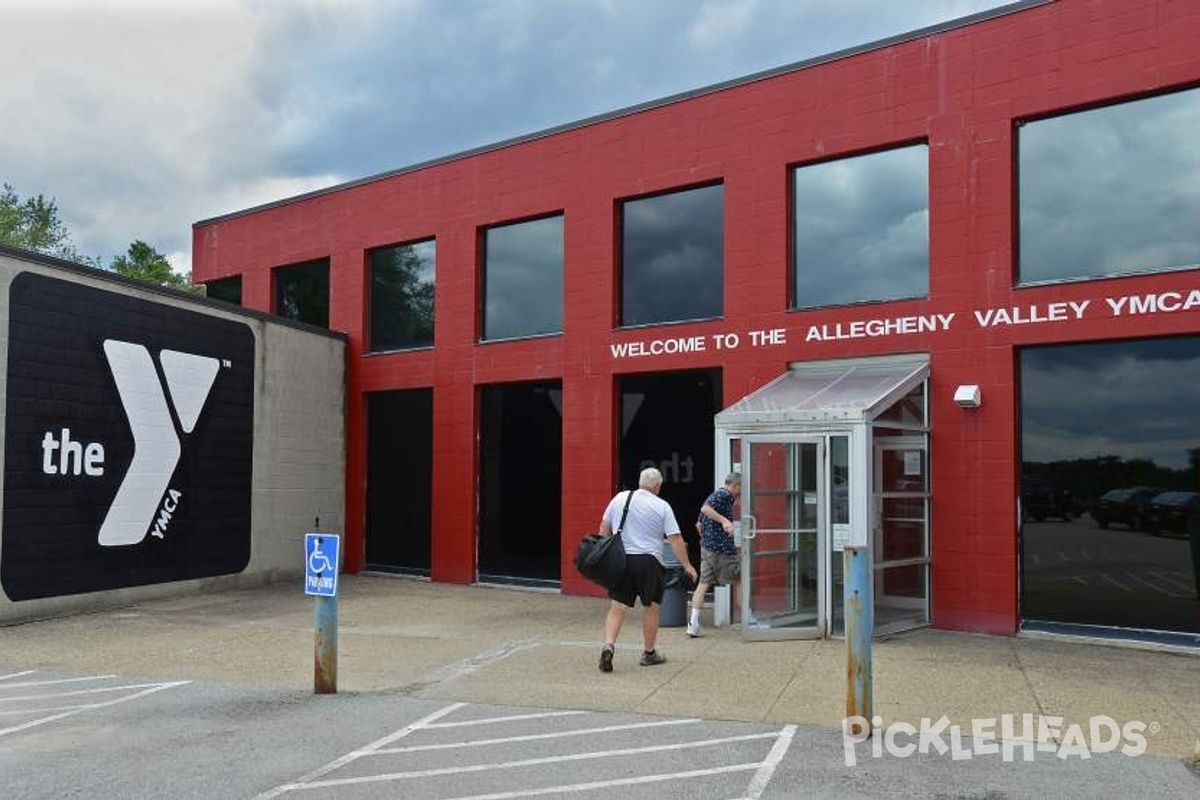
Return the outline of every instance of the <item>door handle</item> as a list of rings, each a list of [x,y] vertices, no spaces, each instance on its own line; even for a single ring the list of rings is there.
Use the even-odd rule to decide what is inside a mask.
[[[752,515],[744,515],[742,518],[742,536],[743,540],[749,540],[755,538],[757,530],[757,519]]]

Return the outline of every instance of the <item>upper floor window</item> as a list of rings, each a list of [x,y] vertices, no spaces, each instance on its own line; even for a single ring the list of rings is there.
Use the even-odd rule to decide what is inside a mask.
[[[274,313],[290,319],[322,327],[329,327],[329,259],[320,259],[314,261],[277,268],[274,275],[275,295]]]
[[[434,341],[434,285],[436,261],[436,241],[428,240],[373,249],[369,252],[370,290],[370,324],[369,351],[377,351],[430,347]]]
[[[1200,122],[1200,88],[1023,123],[1018,130],[1019,192],[1019,282],[1081,279],[1166,270],[1200,265]]]
[[[242,275],[236,275],[230,277],[208,281],[204,284],[206,296],[210,298],[220,300],[241,306],[242,298]]]
[[[564,216],[560,215],[488,228],[482,233],[483,265],[483,305],[481,339],[496,340],[562,332],[563,323],[563,290]]]
[[[627,201],[622,204],[620,217],[621,235],[620,325],[627,326],[717,318],[723,315],[723,186],[719,184]]]
[[[807,308],[928,296],[929,283],[929,226],[928,145],[921,144],[798,167],[792,171],[793,199],[793,271],[791,308]]]

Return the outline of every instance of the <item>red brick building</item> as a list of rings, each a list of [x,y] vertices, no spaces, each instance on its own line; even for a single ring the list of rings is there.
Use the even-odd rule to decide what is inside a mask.
[[[1200,3],[1172,0],[1022,2],[915,33],[195,224],[193,277],[217,296],[349,333],[345,566],[428,575],[437,582],[492,581],[594,591],[570,566],[576,540],[596,525],[607,498],[651,462],[667,474],[665,492],[686,532],[702,500],[728,468],[746,472],[749,602],[770,629],[838,632],[840,543],[857,540],[873,547],[877,620],[1006,634],[1025,628],[1199,640],[1195,455],[1200,442]]]

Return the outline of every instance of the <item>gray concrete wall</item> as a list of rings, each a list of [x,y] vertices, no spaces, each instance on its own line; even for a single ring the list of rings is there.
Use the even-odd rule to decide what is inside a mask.
[[[6,433],[0,457],[4,514],[0,537],[0,624],[111,607],[143,599],[218,591],[277,580],[292,580],[302,593],[305,532],[343,533],[345,434],[345,338],[177,292],[161,291],[97,271],[0,247],[0,429]],[[143,359],[142,370],[132,369],[152,407],[175,410],[175,426],[162,437],[182,442],[182,454],[161,472],[165,495],[150,480],[142,504],[128,503],[132,541],[103,547],[103,529],[124,507],[120,499],[133,472],[140,439],[133,431],[139,392],[123,385],[109,345],[114,340]],[[192,431],[185,421],[188,376],[170,375],[167,353],[215,372]],[[212,336],[228,337],[247,358],[224,359],[213,349]],[[222,407],[231,390],[242,399]],[[253,443],[230,431],[250,431]]]

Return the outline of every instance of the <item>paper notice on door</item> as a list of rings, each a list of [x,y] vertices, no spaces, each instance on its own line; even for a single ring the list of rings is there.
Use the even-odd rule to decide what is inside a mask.
[[[904,472],[905,476],[919,476],[922,474],[921,469],[922,462],[921,455],[921,451],[905,451],[903,455],[904,461]]]
[[[850,543],[851,537],[850,524],[838,524],[836,523],[832,525],[832,540],[833,550],[839,552],[844,551],[845,547]]]

